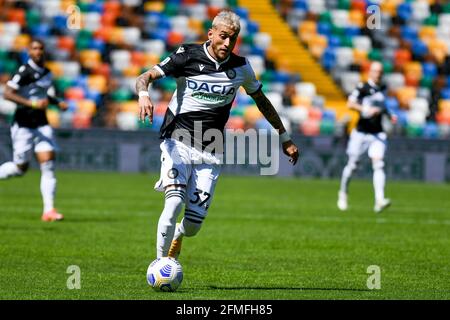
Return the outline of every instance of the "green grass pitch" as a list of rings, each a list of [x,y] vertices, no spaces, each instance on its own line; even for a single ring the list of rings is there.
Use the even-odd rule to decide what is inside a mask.
[[[0,299],[281,299],[450,299],[450,186],[387,181],[387,194],[393,201],[392,207],[378,215],[372,212],[373,194],[371,181],[353,180],[350,189],[350,210],[342,214],[336,207],[338,181],[223,176],[219,180],[212,205],[202,230],[195,238],[185,238],[180,261],[184,270],[184,282],[176,293],[156,293],[146,284],[146,268],[155,255],[156,226],[163,204],[162,194],[152,190],[157,175],[71,172],[58,172],[58,189],[57,206],[67,219],[59,223],[40,222],[41,206],[38,171],[31,171],[23,178],[0,181]],[[71,274],[66,272],[70,265],[78,265],[81,271],[81,289],[68,290],[66,283]],[[373,264],[380,267],[381,290],[369,290],[366,284],[370,275],[366,269]]]

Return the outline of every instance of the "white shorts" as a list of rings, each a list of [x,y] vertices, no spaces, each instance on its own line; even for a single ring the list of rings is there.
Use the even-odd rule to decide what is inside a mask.
[[[20,127],[15,123],[11,128],[11,136],[13,148],[13,162],[20,165],[31,161],[33,153],[53,151],[56,149],[56,145],[53,134],[53,130],[51,126],[47,125],[32,129],[24,127]]]
[[[185,217],[189,216],[190,220],[201,223],[206,216],[213,197],[214,191],[221,169],[220,160],[213,155],[206,153],[202,153],[191,147],[185,145],[178,141],[171,139],[166,139],[160,144],[161,152],[161,164],[160,179],[155,185],[155,190],[164,192],[164,188],[170,185],[182,185],[186,186],[186,209]]]
[[[376,134],[372,134],[364,133],[354,129],[351,133],[349,142],[347,148],[347,153],[349,157],[353,157],[359,159],[361,155],[367,151],[370,158],[384,159],[385,151],[386,151],[387,137],[386,133],[382,132]]]

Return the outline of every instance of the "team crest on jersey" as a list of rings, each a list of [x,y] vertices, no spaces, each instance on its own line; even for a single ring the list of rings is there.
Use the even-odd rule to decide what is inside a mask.
[[[229,79],[234,79],[236,76],[236,71],[234,69],[230,69],[226,71],[226,74]]]
[[[177,169],[176,168],[172,168],[168,170],[167,176],[171,179],[175,179],[178,175],[179,173]]]

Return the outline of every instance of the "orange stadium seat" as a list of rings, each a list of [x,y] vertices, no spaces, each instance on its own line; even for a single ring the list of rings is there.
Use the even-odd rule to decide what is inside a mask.
[[[131,64],[123,69],[122,72],[125,77],[138,77],[141,72],[141,67],[137,65],[133,64]]]
[[[131,54],[131,62],[132,64],[137,66],[141,66],[141,67],[145,65],[146,59],[145,53],[141,51],[132,51]]]
[[[438,107],[439,111],[450,110],[450,100],[441,100],[438,105]]]
[[[84,99],[84,92],[82,88],[78,87],[70,87],[72,88],[68,88],[65,92],[65,98],[68,100],[80,100]]]
[[[299,24],[298,29],[298,33],[301,41],[306,43],[308,42],[310,38],[317,34],[317,23],[314,21],[304,21],[303,23]]]
[[[365,15],[364,11],[359,11],[361,10],[354,9],[349,12],[349,20],[351,24],[359,27],[363,27],[366,21],[365,19]]]
[[[47,118],[49,123],[52,127],[56,128],[60,127],[60,120],[59,111],[52,109],[47,109],[46,112]]]
[[[78,112],[86,114],[92,117],[95,114],[96,110],[96,106],[94,101],[88,99],[85,99],[78,101],[77,105],[78,107]]]
[[[26,50],[30,43],[31,37],[27,34],[20,34],[15,38],[13,48],[17,51]]]
[[[321,120],[322,116],[322,111],[318,108],[313,107],[308,109],[308,119],[313,120]]]
[[[89,88],[97,91],[101,93],[106,93],[107,87],[107,79],[102,75],[89,75],[87,81]]]
[[[354,63],[358,65],[362,65],[366,62],[368,61],[368,54],[366,51],[355,49],[353,49],[353,57]]]
[[[420,29],[418,34],[420,39],[425,42],[427,43],[427,42],[436,38],[436,28],[433,26],[422,26]]]
[[[448,53],[448,49],[446,43],[443,41],[439,39],[433,39],[435,40],[430,40],[428,43],[428,47],[431,53],[434,57],[439,63],[443,63]]]
[[[117,16],[120,15],[121,11],[121,5],[120,1],[115,0],[111,0],[109,1],[105,1],[103,5],[103,9],[106,14],[106,12],[114,14]]]
[[[94,32],[94,36],[97,40],[98,39],[105,41],[109,41],[112,37],[113,31],[113,27],[109,26],[102,26]]]
[[[219,7],[213,6],[209,6],[207,9],[208,18],[211,20],[221,11],[221,8]]]
[[[308,119],[300,125],[300,129],[302,133],[306,136],[315,136],[319,135],[320,131],[320,120],[314,119]]]
[[[308,42],[308,48],[312,55],[316,58],[320,58],[322,55],[328,44],[327,37],[323,35],[316,34],[311,37]]]
[[[64,73],[63,67],[61,62],[57,61],[47,61],[46,63],[46,67],[50,69],[53,74],[54,77],[62,77]]]
[[[412,99],[416,98],[417,94],[417,89],[413,87],[412,87],[404,86],[406,87],[399,88],[396,93],[400,108],[407,109],[409,108],[409,104]]]
[[[13,22],[15,22],[19,23],[21,27],[25,26],[26,22],[26,14],[24,9],[19,8],[15,8],[13,9],[9,9],[6,13],[8,17],[8,21]]]
[[[164,2],[162,1],[146,1],[144,5],[144,10],[147,12],[162,12],[164,9]]]
[[[168,45],[174,47],[179,45],[183,43],[184,41],[184,35],[178,32],[172,31],[168,33],[167,41]]]
[[[115,23],[118,16],[117,15],[117,14],[113,12],[105,11],[101,17],[101,25],[103,26],[107,26],[111,27],[115,26]]]
[[[244,114],[244,119],[247,124],[253,125],[255,124],[257,120],[261,119],[263,116],[259,110],[256,106],[249,106],[245,109]]]
[[[168,107],[168,102],[166,101],[161,101],[155,105],[154,114],[155,115],[164,116]]]
[[[82,66],[86,68],[94,68],[98,66],[101,62],[101,55],[99,51],[90,49],[88,50],[82,50],[80,53],[80,61]]]
[[[108,79],[110,76],[111,72],[111,68],[109,64],[107,63],[101,63],[92,69],[92,73],[97,75],[101,75],[104,77]]]
[[[76,113],[75,113],[72,119],[72,124],[73,128],[78,129],[87,129],[91,127],[91,122],[92,118],[87,114],[78,112]]]
[[[243,118],[238,116],[231,116],[226,124],[226,128],[228,129],[239,130],[239,129],[244,130],[245,128],[245,122]]]
[[[69,52],[75,49],[75,41],[73,37],[67,36],[62,36],[58,38],[58,43],[57,45],[59,49],[63,49],[69,51]]]
[[[450,109],[446,109],[439,111],[436,116],[436,121],[440,124],[445,124],[450,125]]]
[[[366,8],[366,1],[364,0],[352,0],[351,3],[351,7],[352,11],[358,11],[364,14],[365,14]]]
[[[399,49],[395,51],[394,56],[394,65],[397,67],[402,67],[404,63],[411,61],[412,57],[411,51],[406,49]]]
[[[381,12],[389,14],[391,16],[395,16],[396,14],[397,7],[399,3],[403,2],[403,0],[385,0],[380,3]]]

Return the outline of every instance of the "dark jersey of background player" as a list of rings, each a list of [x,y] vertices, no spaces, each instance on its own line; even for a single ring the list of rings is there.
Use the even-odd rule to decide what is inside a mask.
[[[48,68],[39,66],[31,59],[29,59],[26,64],[22,65],[18,70],[18,71],[7,84],[10,87],[15,90],[18,95],[28,100],[37,100],[48,99],[50,103],[59,104],[61,100],[54,96],[54,89],[52,85],[52,74]],[[16,111],[14,115],[14,122],[18,124],[20,127],[35,128],[42,126],[47,125],[48,121],[46,115],[46,109],[41,109],[31,108],[22,104],[18,103]]]
[[[356,128],[357,130],[364,133],[370,133],[375,134],[383,131],[382,124],[382,118],[383,114],[389,114],[385,108],[385,86],[381,84],[377,84],[370,80],[364,83],[360,83],[354,90],[349,97],[349,100],[357,103],[363,106],[368,106],[380,108],[381,112],[375,114],[369,117],[360,116]]]

